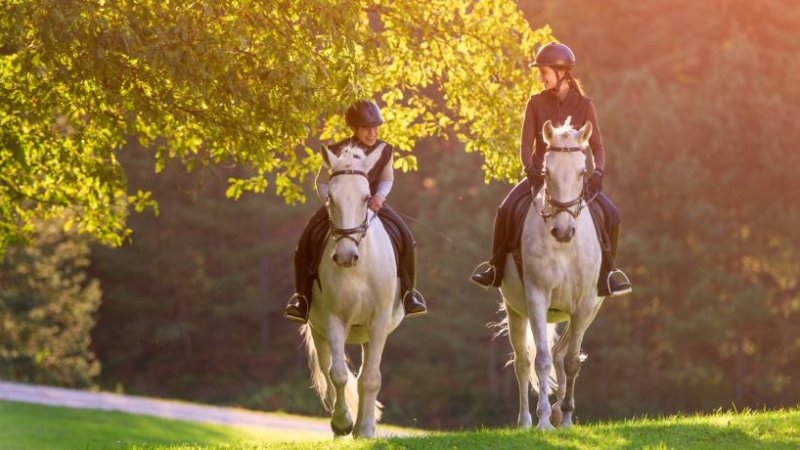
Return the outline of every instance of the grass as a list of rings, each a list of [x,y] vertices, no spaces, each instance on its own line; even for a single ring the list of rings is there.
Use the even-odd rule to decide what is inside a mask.
[[[508,429],[496,429],[454,433],[433,433],[423,436],[372,440],[332,439],[310,443],[292,442],[231,443],[211,448],[222,450],[291,449],[355,449],[359,450],[374,449],[388,450],[405,449],[634,449],[800,449],[800,408],[790,410],[731,413],[719,413],[703,416],[683,416],[655,419],[642,419],[577,426],[571,429],[549,432],[523,431]],[[177,450],[192,450],[198,447],[186,446],[167,447],[135,447]]]
[[[330,434],[317,432],[282,431],[255,427],[236,427],[175,420],[117,412],[66,408],[4,401],[0,401],[0,449],[7,450],[26,449],[83,449],[172,448],[200,448],[212,445],[220,446],[234,442],[246,446],[247,442],[304,441],[327,439]]]
[[[682,416],[653,419],[639,419],[577,426],[571,429],[550,432],[522,431],[511,429],[489,429],[466,432],[433,432],[420,436],[371,440],[333,439],[326,433],[302,433],[202,424],[115,412],[71,409],[0,401],[0,449],[135,449],[190,450],[205,448],[222,450],[293,449],[387,449],[575,449],[792,449],[800,448],[800,408],[772,411],[721,412],[702,416]]]

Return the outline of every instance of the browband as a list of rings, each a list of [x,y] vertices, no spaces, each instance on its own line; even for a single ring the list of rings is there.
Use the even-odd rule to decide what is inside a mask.
[[[359,175],[368,178],[367,174],[364,171],[351,169],[346,169],[344,170],[339,170],[332,173],[329,178],[332,178],[341,175]]]
[[[585,149],[582,147],[549,147],[545,150],[547,151],[562,152],[567,152],[567,153],[583,151]]]

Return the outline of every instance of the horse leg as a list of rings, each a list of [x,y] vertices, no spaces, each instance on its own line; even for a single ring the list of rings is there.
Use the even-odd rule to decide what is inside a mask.
[[[562,333],[553,348],[553,357],[557,380],[556,396],[557,400],[552,406],[551,424],[557,427],[561,425],[563,419],[561,407],[566,393],[566,375],[564,361],[566,354],[568,336],[569,322],[567,322],[566,328]]]
[[[347,367],[345,353],[345,339],[346,331],[343,325],[337,320],[328,320],[327,324],[328,332],[328,337],[331,359],[331,364],[329,372],[329,377],[335,389],[336,394],[333,409],[331,424],[332,430],[336,436],[343,436],[351,433],[353,429],[353,421],[346,400],[346,387],[349,377],[349,368]]]
[[[508,323],[509,338],[514,354],[514,365],[515,373],[518,383],[519,405],[518,424],[519,428],[528,429],[532,426],[532,419],[529,404],[529,393],[530,367],[531,362],[528,355],[527,344],[527,326],[528,328],[527,318],[515,312],[507,306],[505,306]]]
[[[312,329],[310,329],[316,351],[317,365],[319,373],[312,375],[312,381],[319,394],[322,399],[326,411],[330,411],[333,407],[335,400],[335,391],[330,377],[331,357],[329,344],[325,338]],[[324,379],[317,379],[321,377]]]
[[[377,324],[373,324],[373,328],[376,332],[371,333],[369,342],[364,345],[364,357],[362,363],[362,369],[358,379],[359,403],[358,419],[356,425],[354,436],[368,438],[374,437],[376,426],[377,395],[380,389],[382,380],[380,366],[382,355],[387,337],[385,330],[389,326],[381,326],[381,321]]]
[[[591,320],[587,321],[577,321],[573,318],[572,326],[564,333],[568,335],[565,358],[566,386],[565,395],[561,405],[560,404],[563,417],[560,427],[568,427],[572,426],[572,415],[575,408],[574,392],[576,379],[580,370],[582,357],[580,351],[582,340]]]
[[[550,375],[553,369],[553,363],[548,335],[547,312],[549,302],[543,293],[529,285],[526,292],[531,330],[533,335],[536,351],[534,366],[538,381],[538,395],[537,414],[538,418],[537,429],[545,430],[554,428],[550,422],[552,409],[548,399]]]

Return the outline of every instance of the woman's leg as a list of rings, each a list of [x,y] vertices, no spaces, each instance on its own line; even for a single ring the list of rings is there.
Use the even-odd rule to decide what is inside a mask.
[[[597,196],[595,200],[603,210],[604,223],[595,225],[604,227],[609,239],[609,249],[603,249],[603,257],[598,284],[598,291],[601,296],[617,296],[624,295],[631,292],[632,288],[630,282],[627,277],[616,265],[616,260],[619,238],[619,232],[621,221],[621,216],[619,210],[613,203],[604,193],[600,192]]]
[[[492,250],[492,257],[488,263],[483,263],[479,267],[489,264],[489,268],[481,272],[474,273],[471,278],[475,283],[485,287],[499,287],[503,277],[507,253],[512,250],[510,244],[514,237],[510,231],[516,228],[508,222],[513,219],[511,215],[517,203],[527,196],[532,195],[530,184],[526,179],[516,185],[503,200],[497,211],[494,226]]]
[[[311,299],[311,292],[314,278],[313,272],[317,267],[313,267],[318,260],[318,256],[323,249],[325,234],[322,229],[328,223],[328,215],[326,207],[322,207],[311,217],[302,233],[294,254],[295,288],[295,292],[286,306],[284,315],[287,319],[301,323],[307,322]]]
[[[409,317],[425,314],[427,310],[424,298],[416,289],[416,243],[410,230],[400,216],[393,209],[384,203],[378,214],[382,221],[394,229],[398,230],[401,241],[398,250],[398,275],[400,279],[400,289],[403,301],[406,316]]]

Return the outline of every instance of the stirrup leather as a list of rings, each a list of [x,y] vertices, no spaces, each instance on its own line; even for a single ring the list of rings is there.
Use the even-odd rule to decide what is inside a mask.
[[[615,269],[610,271],[606,279],[606,287],[609,293],[610,298],[626,295],[632,292],[632,286],[629,279],[626,274],[619,269]],[[629,287],[625,289],[620,291],[613,292],[611,288],[611,281],[614,274],[619,274],[624,280],[624,281]]]

